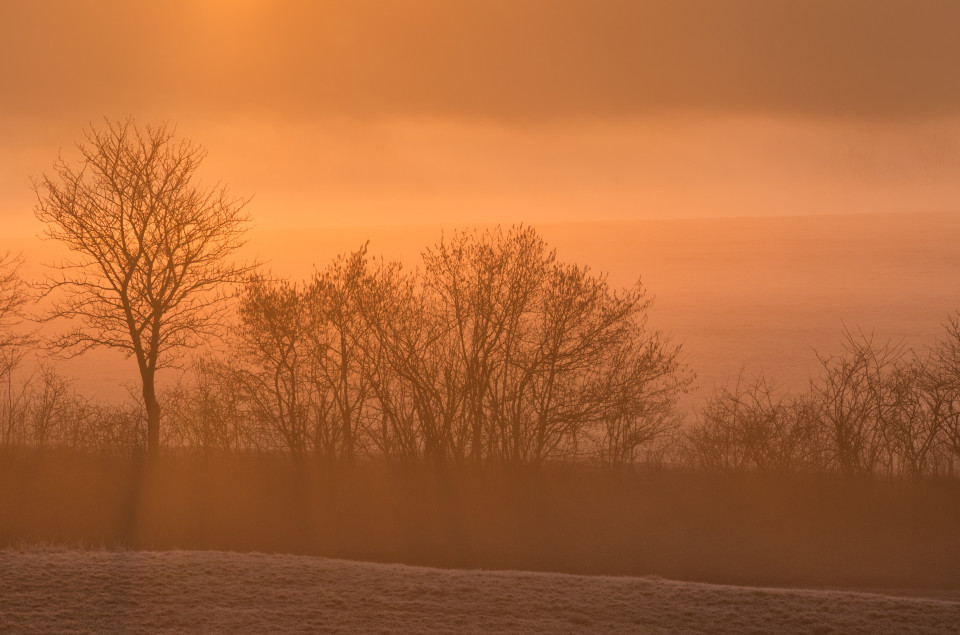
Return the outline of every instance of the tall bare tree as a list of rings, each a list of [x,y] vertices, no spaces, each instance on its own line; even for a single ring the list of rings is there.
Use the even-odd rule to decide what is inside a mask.
[[[489,444],[493,444],[492,421],[506,423],[508,406],[503,379],[521,356],[520,348],[530,339],[525,317],[534,313],[542,291],[547,286],[550,269],[555,260],[555,254],[531,227],[515,227],[506,232],[498,227],[481,234],[475,230],[455,232],[449,240],[445,238],[423,253],[426,287],[433,294],[440,321],[448,327],[450,360],[459,371],[457,379],[463,389],[462,420],[464,427],[456,445],[464,447],[472,461],[479,462],[483,458],[485,434]]]
[[[312,437],[309,415],[314,397],[309,390],[309,377],[312,373],[309,340],[312,317],[302,288],[284,281],[278,283],[263,276],[254,276],[245,285],[241,296],[240,309],[239,350],[245,364],[238,364],[234,375],[251,405],[254,417],[277,437],[280,445],[296,456],[302,456],[310,449]]]
[[[71,252],[71,258],[61,261],[46,281],[46,290],[55,300],[50,316],[74,319],[74,328],[53,340],[57,349],[77,354],[94,347],[111,347],[137,358],[147,419],[148,455],[155,456],[159,448],[160,407],[156,395],[156,372],[176,358],[178,352],[213,334],[226,296],[225,284],[241,280],[253,267],[231,263],[228,259],[242,244],[249,217],[243,212],[247,200],[232,197],[222,184],[206,186],[198,182],[197,171],[206,155],[204,148],[175,137],[174,130],[166,124],[139,128],[132,119],[90,128],[77,146],[82,157],[75,166],[62,158],[55,163],[52,175],[45,175],[33,184],[37,196],[36,217],[46,224],[46,236],[62,242]]]
[[[329,395],[334,408],[331,414],[338,425],[340,442],[339,456],[348,462],[353,461],[359,433],[366,417],[365,404],[371,395],[372,374],[378,372],[374,364],[376,357],[369,354],[373,352],[372,331],[362,314],[363,297],[369,284],[367,245],[347,256],[339,256],[323,270],[316,272],[309,290],[312,311],[316,319],[312,331],[314,354],[317,360],[319,393]]]
[[[557,262],[555,254],[531,227],[514,227],[506,231],[499,228],[483,232],[459,232],[424,253],[424,292],[417,320],[438,323],[426,354],[417,354],[416,360],[442,359],[444,372],[430,378],[429,387],[452,384],[459,401],[444,401],[455,409],[449,436],[452,456],[480,463],[483,459],[516,464],[535,464],[554,459],[571,459],[583,454],[601,455],[606,462],[622,462],[644,445],[666,434],[674,421],[676,396],[689,384],[678,349],[645,325],[651,303],[641,285],[618,291],[609,286],[605,277],[582,267]]]

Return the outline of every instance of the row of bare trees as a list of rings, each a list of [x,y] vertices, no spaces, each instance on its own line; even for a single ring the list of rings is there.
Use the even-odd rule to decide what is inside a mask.
[[[805,393],[793,394],[778,390],[762,375],[750,381],[741,378],[733,387],[717,392],[687,432],[682,451],[684,461],[699,468],[760,471],[828,471],[854,475],[960,475],[960,313],[949,319],[943,336],[925,356],[887,342],[880,344],[862,333],[845,332],[843,352],[834,356],[818,356],[822,372]]]
[[[546,461],[588,459],[619,465],[637,460],[678,427],[676,400],[690,380],[680,361],[680,350],[645,325],[650,302],[640,285],[619,292],[585,268],[561,263],[531,227],[456,233],[423,253],[423,268],[408,273],[398,264],[370,258],[365,248],[338,258],[302,286],[256,274],[242,286],[227,355],[197,358],[185,381],[157,395],[165,416],[159,442],[169,448],[190,447],[222,451],[261,450],[349,462],[363,456],[400,462],[541,464]],[[8,407],[7,433],[0,443],[101,449],[113,442],[118,450],[136,446],[146,436],[141,409],[100,406],[75,395],[50,367],[43,367],[20,384]]]
[[[26,444],[39,449],[54,447],[103,451],[130,451],[143,447],[142,418],[136,405],[108,405],[84,398],[72,391],[67,380],[57,373],[49,361],[33,364],[32,370],[27,370],[25,360],[34,351],[37,341],[33,333],[25,310],[30,298],[28,287],[21,277],[22,258],[8,254],[0,256],[0,449]]]
[[[532,229],[457,234],[424,253],[423,270],[407,273],[398,264],[372,261],[363,250],[337,260],[302,286],[255,274],[257,266],[231,262],[249,223],[244,199],[232,197],[222,185],[204,186],[197,177],[205,150],[177,137],[171,125],[138,126],[130,119],[87,129],[75,163],[62,158],[34,184],[37,215],[48,235],[70,251],[40,286],[51,305],[44,319],[66,319],[70,327],[49,341],[62,354],[80,354],[93,347],[117,348],[136,360],[140,376],[148,455],[155,456],[163,445],[187,437],[197,421],[221,423],[219,430],[203,432],[204,443],[274,449],[350,461],[361,455],[378,455],[393,460],[529,463],[591,454],[611,463],[631,460],[638,450],[673,427],[675,398],[687,383],[680,368],[679,350],[645,327],[648,302],[640,286],[620,292],[584,268],[560,263]],[[157,372],[231,322],[224,310],[227,289],[245,279],[234,331],[233,352],[225,359],[208,359],[197,365],[196,383],[165,396],[171,420],[161,425],[161,398],[157,391]],[[44,374],[43,386],[57,383]]]
[[[761,378],[718,392],[687,431],[678,434],[677,397],[690,384],[677,348],[646,327],[648,301],[641,286],[616,291],[587,268],[561,263],[532,228],[456,233],[423,253],[422,267],[413,271],[368,256],[365,248],[336,260],[302,285],[259,274],[257,265],[232,263],[249,223],[244,199],[231,196],[223,185],[203,186],[197,174],[206,153],[164,124],[140,128],[130,119],[88,129],[74,164],[62,158],[34,184],[37,218],[70,253],[40,285],[51,306],[44,319],[67,318],[70,328],[49,340],[60,353],[79,354],[93,346],[120,349],[136,360],[141,380],[137,408],[105,407],[77,397],[49,367],[14,382],[14,373],[31,347],[31,337],[20,328],[27,296],[16,257],[0,257],[0,444],[143,447],[154,457],[163,446],[232,450],[257,449],[350,462],[362,456],[403,462],[536,464],[557,460],[593,460],[616,465],[637,461],[660,446],[685,463],[705,468],[752,470],[827,470],[855,474],[959,474],[960,323],[952,321],[942,342],[926,357],[848,334],[844,354],[820,358],[823,374],[803,395],[782,394]],[[157,373],[223,330],[230,328],[229,354],[195,361],[191,380],[158,394]],[[229,310],[229,290],[242,288],[236,313]]]
[[[679,350],[645,327],[648,300],[640,286],[618,292],[584,268],[561,264],[532,228],[456,233],[425,252],[421,269],[406,273],[399,264],[371,258],[364,248],[336,259],[302,286],[257,274],[242,285],[228,356],[197,358],[183,381],[159,394],[164,413],[161,441],[165,447],[228,451],[258,450],[349,462],[360,457],[402,462],[535,464],[559,460],[597,461],[613,465],[633,464],[661,451],[680,464],[702,469],[774,472],[837,472],[852,475],[960,475],[960,313],[948,321],[943,337],[924,355],[848,330],[841,354],[818,357],[822,370],[806,392],[790,395],[761,375],[716,392],[689,427],[681,428],[675,402],[690,380],[679,361]],[[127,405],[107,405],[78,396],[50,365],[41,364],[17,382],[13,376],[34,340],[20,327],[27,296],[16,257],[0,259],[0,381],[0,447],[23,446],[142,452],[146,441],[146,420],[139,394]]]
[[[497,229],[484,232],[459,232],[423,253],[423,269],[406,273],[399,264],[370,259],[364,248],[339,258],[302,286],[256,276],[242,290],[234,356],[198,363],[193,393],[180,395],[168,409],[187,413],[169,418],[196,421],[229,412],[231,433],[207,439],[216,445],[277,449],[350,462],[359,456],[374,456],[400,462],[537,464],[546,461],[589,457],[610,463],[627,463],[677,426],[676,399],[689,381],[680,365],[679,350],[645,327],[649,302],[640,286],[618,292],[584,268],[560,263],[532,228]]]

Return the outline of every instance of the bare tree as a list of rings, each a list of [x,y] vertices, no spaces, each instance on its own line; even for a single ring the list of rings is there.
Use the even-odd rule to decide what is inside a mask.
[[[895,369],[904,362],[905,350],[889,342],[879,345],[875,344],[872,337],[860,332],[857,336],[845,329],[844,334],[843,354],[831,357],[817,354],[824,371],[821,380],[811,383],[811,396],[818,410],[819,421],[829,442],[835,467],[845,474],[869,475],[882,468],[893,469],[889,437],[891,427],[901,405],[895,379]]]
[[[130,119],[90,128],[78,146],[81,157],[77,166],[58,159],[51,175],[45,175],[33,184],[37,198],[36,217],[47,225],[46,235],[65,244],[72,256],[54,266],[57,272],[47,278],[45,291],[56,300],[49,317],[71,318],[77,326],[53,340],[57,349],[75,354],[100,346],[120,349],[137,359],[147,420],[147,452],[154,457],[159,450],[160,410],[156,389],[156,372],[176,358],[178,352],[213,334],[225,299],[224,283],[239,281],[252,267],[235,265],[227,260],[242,244],[249,217],[242,211],[247,201],[231,197],[223,185],[199,185],[196,173],[207,152],[186,140],[176,140],[173,129],[165,124],[140,128]]]
[[[931,405],[931,415],[936,419],[950,470],[954,472],[960,470],[960,311],[950,317],[945,325],[946,335],[937,344],[928,363],[928,382],[926,392],[928,401]]]
[[[639,283],[628,289],[613,290],[603,275],[595,275],[587,268],[557,262],[554,253],[531,227],[515,227],[505,232],[499,228],[484,232],[460,232],[424,253],[425,274],[420,321],[433,317],[438,323],[428,355],[416,355],[417,359],[444,359],[443,373],[430,378],[429,387],[452,384],[459,401],[445,400],[452,409],[451,425],[445,427],[453,456],[478,462],[483,459],[516,464],[538,464],[548,460],[576,458],[578,454],[590,453],[611,464],[631,460],[638,448],[665,434],[672,426],[677,395],[689,384],[679,357],[680,349],[646,327],[646,315],[652,303]]]
[[[791,395],[780,391],[761,374],[749,380],[740,375],[733,386],[718,389],[700,413],[697,422],[687,433],[684,451],[690,464],[703,469],[736,470],[767,472],[796,472],[823,468],[821,453],[822,442],[814,410],[808,397]]]
[[[28,341],[28,336],[20,330],[23,319],[23,308],[28,298],[26,286],[20,275],[20,269],[22,265],[22,257],[8,252],[0,255],[0,378],[7,378],[21,360],[24,353],[23,347]]]
[[[555,255],[531,227],[513,228],[505,233],[498,227],[487,232],[461,231],[424,252],[425,290],[447,337],[441,338],[450,357],[448,366],[456,370],[463,397],[460,429],[454,431],[454,445],[475,462],[481,461],[485,448],[488,455],[503,451],[512,455],[521,451],[518,444],[511,449],[492,447],[495,442],[505,439],[506,435],[496,434],[493,429],[508,424],[506,388],[511,385],[504,376],[520,357],[529,329],[529,316],[534,313],[541,291],[545,286]]]
[[[320,396],[319,403],[331,404],[333,408],[324,408],[324,413],[328,412],[337,431],[338,444],[328,452],[348,462],[353,461],[359,436],[368,415],[367,401],[373,396],[372,378],[377,369],[377,358],[373,354],[372,329],[363,318],[361,309],[368,283],[368,260],[365,245],[348,256],[339,256],[323,270],[316,272],[307,292],[313,317],[311,334],[313,355],[316,363],[315,387]]]
[[[398,268],[382,271],[364,302],[365,318],[382,343],[383,361],[390,367],[385,382],[381,376],[373,387],[383,412],[398,433],[392,441],[399,443],[405,457],[418,457],[435,464],[441,464],[451,459],[462,460],[465,447],[465,421],[461,415],[467,395],[463,386],[464,372],[460,357],[456,354],[451,325],[442,319],[443,314],[435,298],[423,292],[422,283],[414,276],[403,276]]]
[[[275,433],[279,445],[297,455],[311,450],[325,458],[349,461],[375,452],[390,460],[408,461],[534,464],[589,455],[614,465],[634,461],[640,449],[672,432],[676,422],[676,397],[689,383],[677,348],[645,325],[650,301],[639,284],[621,291],[610,289],[605,277],[592,274],[584,267],[556,264],[553,253],[531,228],[496,229],[486,232],[458,232],[424,253],[424,270],[406,274],[398,264],[369,259],[365,247],[334,260],[304,287],[253,276],[242,292],[236,377],[255,420]]]
[[[26,286],[20,275],[22,257],[7,253],[0,255],[0,384],[3,388],[0,398],[0,442],[6,445],[12,441],[15,429],[23,413],[22,406],[26,387],[17,390],[14,385],[14,373],[23,358],[29,338],[21,329],[23,318],[23,308],[28,298]]]
[[[244,396],[250,403],[253,416],[277,437],[280,445],[296,456],[301,456],[309,450],[313,439],[308,418],[314,398],[308,382],[312,373],[309,333],[312,319],[304,291],[293,284],[273,281],[256,275],[247,282],[241,295],[240,312],[241,321],[239,349],[242,355],[235,373],[236,381],[242,386]]]
[[[420,414],[433,412],[431,393],[422,389],[417,381],[429,366],[436,363],[435,356],[429,356],[435,321],[424,319],[425,308],[420,301],[416,276],[404,272],[399,262],[367,263],[359,306],[363,319],[369,330],[369,335],[363,348],[364,362],[368,370],[374,424],[369,429],[372,445],[385,459],[411,463],[427,458],[441,460],[440,447],[435,441],[439,435],[426,426],[439,418],[434,416],[422,418]]]
[[[913,477],[946,471],[940,447],[944,431],[957,398],[955,383],[938,363],[934,352],[925,359],[913,356],[898,363],[894,369],[891,380],[895,404],[884,430],[894,469]]]
[[[249,399],[245,393],[247,386],[243,372],[237,368],[233,358],[225,359],[209,355],[193,360],[189,373],[173,386],[163,391],[159,397],[165,414],[162,441],[165,446],[187,447],[209,454],[263,449],[270,446],[266,439],[275,431],[253,424]]]
[[[56,372],[55,368],[49,365],[42,365],[38,370],[40,386],[33,392],[30,407],[30,412],[32,428],[32,439],[37,448],[42,449],[58,439],[56,429],[69,396],[69,381]]]

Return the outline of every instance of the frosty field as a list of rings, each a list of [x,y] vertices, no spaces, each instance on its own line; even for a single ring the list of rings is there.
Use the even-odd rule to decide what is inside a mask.
[[[674,581],[649,577],[604,577],[544,573],[447,570],[286,555],[244,554],[207,551],[135,552],[29,548],[0,551],[0,632],[98,631],[276,632],[280,631],[369,632],[624,632],[931,633],[960,632],[960,598],[909,597],[844,591],[738,587]]]

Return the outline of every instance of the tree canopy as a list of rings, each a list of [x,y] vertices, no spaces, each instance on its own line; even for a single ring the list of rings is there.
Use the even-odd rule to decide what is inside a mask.
[[[138,127],[132,119],[90,128],[77,146],[81,156],[76,164],[62,158],[33,185],[37,196],[36,217],[46,225],[46,236],[65,244],[72,256],[56,264],[44,287],[55,301],[49,317],[73,318],[73,328],[54,338],[55,348],[76,353],[101,346],[119,349],[136,358],[141,377],[147,417],[148,451],[155,454],[159,440],[159,408],[155,388],[155,371],[171,362],[181,350],[214,333],[225,297],[224,284],[240,280],[252,267],[231,263],[230,256],[242,245],[249,218],[243,211],[247,200],[231,196],[223,184],[201,185],[197,172],[207,151],[187,140],[177,139],[174,129],[166,124]]]

